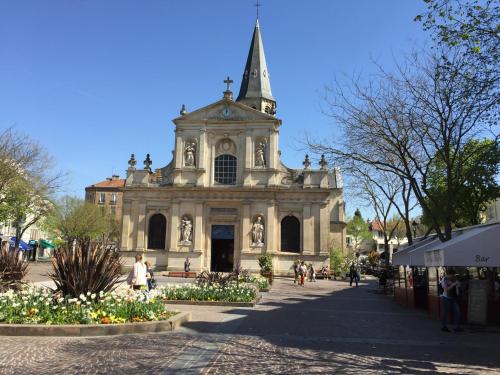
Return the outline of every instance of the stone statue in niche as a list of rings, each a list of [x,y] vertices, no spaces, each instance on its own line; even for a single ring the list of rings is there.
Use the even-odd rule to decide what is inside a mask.
[[[252,246],[261,247],[264,245],[264,226],[262,220],[262,219],[259,215],[254,222],[252,226]]]
[[[181,230],[181,243],[191,243],[192,233],[192,227],[193,227],[191,219],[189,217],[185,217],[182,219]]]
[[[257,143],[255,153],[255,166],[258,167],[264,167],[266,166],[265,155],[266,143],[263,141],[261,141]]]
[[[188,141],[185,146],[185,151],[184,149],[185,155],[185,166],[192,167],[196,166],[195,165],[196,146],[196,142],[194,141]]]

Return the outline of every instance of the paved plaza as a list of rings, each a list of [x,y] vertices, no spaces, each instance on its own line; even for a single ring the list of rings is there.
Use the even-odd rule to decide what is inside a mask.
[[[387,373],[392,374],[500,374],[500,333],[492,329],[467,328],[465,333],[442,333],[438,322],[429,319],[425,313],[400,307],[387,296],[374,293],[376,286],[374,281],[367,281],[354,288],[342,281],[322,281],[307,283],[305,287],[295,287],[290,279],[277,279],[270,293],[265,293],[259,305],[254,308],[203,307],[174,305],[172,309],[192,312],[193,320],[177,331],[169,333],[87,338],[2,337],[0,341],[0,374],[7,374],[226,374],[312,374],[316,373],[357,374]]]

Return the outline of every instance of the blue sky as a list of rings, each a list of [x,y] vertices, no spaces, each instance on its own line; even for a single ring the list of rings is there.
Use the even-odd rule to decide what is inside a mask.
[[[238,91],[255,21],[255,0],[109,1],[0,0],[0,130],[12,126],[45,144],[56,160],[58,169],[69,172],[69,181],[64,193],[83,197],[85,186],[102,180],[114,173],[123,176],[131,152],[142,162],[146,153],[151,153],[154,169],[169,163],[174,144],[172,119],[177,117],[182,103],[191,111],[220,99],[224,88],[223,80],[229,74],[235,81],[233,91]],[[260,23],[273,92],[278,104],[278,115],[283,121],[279,139],[283,162],[292,167],[300,167],[304,154],[298,141],[306,129],[313,137],[334,134],[335,125],[320,112],[322,88],[336,77],[374,72],[372,59],[392,70],[394,59],[426,41],[428,37],[412,19],[426,7],[421,0],[353,0],[347,1],[319,0],[304,1],[286,0],[262,0]],[[354,211],[356,205],[348,203],[348,212]]]

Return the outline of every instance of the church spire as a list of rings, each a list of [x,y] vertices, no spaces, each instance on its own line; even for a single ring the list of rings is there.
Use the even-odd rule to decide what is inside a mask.
[[[276,102],[272,95],[269,74],[266,63],[259,23],[257,19],[245,68],[243,76],[240,90],[237,101],[260,111],[275,115]]]

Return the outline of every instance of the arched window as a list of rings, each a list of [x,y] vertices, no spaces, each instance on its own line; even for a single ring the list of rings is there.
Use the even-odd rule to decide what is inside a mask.
[[[234,185],[236,182],[237,158],[231,155],[223,154],[215,158],[215,168],[214,179],[216,183],[227,185]]]
[[[292,216],[286,216],[281,222],[281,251],[292,252],[300,253],[300,222],[296,217]]]
[[[165,250],[166,225],[166,220],[164,215],[158,213],[151,216],[149,220],[148,241],[148,249]]]

